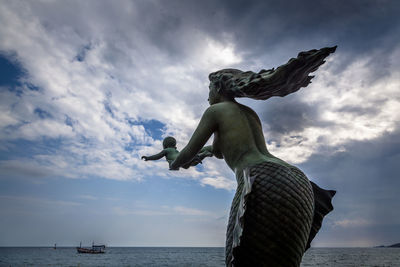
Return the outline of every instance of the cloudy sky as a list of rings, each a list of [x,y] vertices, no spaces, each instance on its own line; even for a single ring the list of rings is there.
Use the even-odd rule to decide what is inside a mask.
[[[338,49],[317,72],[312,84],[289,96],[262,101],[243,99],[238,100],[253,108],[260,116],[269,150],[277,156],[300,167],[310,179],[324,188],[338,190],[333,202],[335,209],[327,218],[320,233],[313,242],[313,246],[370,246],[400,242],[400,29],[400,2],[395,0],[333,1],[219,1],[215,0],[195,1],[121,1],[4,1],[0,4],[0,246],[71,245],[95,242],[116,246],[223,246],[229,209],[236,185],[234,176],[222,160],[206,158],[201,166],[177,172],[170,172],[166,161],[143,162],[139,157],[161,151],[163,136],[174,135],[178,141],[178,149],[182,149],[190,137],[207,105],[209,73],[227,67],[256,71],[279,66],[302,51],[336,45]]]

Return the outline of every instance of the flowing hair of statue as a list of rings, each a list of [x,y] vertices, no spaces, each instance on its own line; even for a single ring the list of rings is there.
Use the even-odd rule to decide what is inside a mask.
[[[259,100],[265,100],[273,96],[278,96],[283,97],[289,94],[297,91],[302,87],[306,87],[314,76],[309,76],[310,73],[316,71],[318,67],[325,63],[324,59],[330,54],[336,51],[336,46],[300,52],[296,58],[292,58],[285,64],[275,69],[263,70],[257,73],[250,71],[245,72],[235,69],[225,69],[214,72],[209,75],[209,79],[216,89],[223,94],[232,97],[246,97]]]

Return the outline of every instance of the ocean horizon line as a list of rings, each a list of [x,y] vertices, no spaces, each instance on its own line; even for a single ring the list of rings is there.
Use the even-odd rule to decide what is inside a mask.
[[[106,247],[111,248],[226,248],[223,246],[131,246],[111,245],[106,245]],[[30,245],[12,246],[8,246],[0,245],[0,248],[54,248],[54,244],[53,246],[47,245]],[[310,247],[313,248],[380,248],[377,246],[316,246],[314,247]],[[79,247],[76,245],[57,245],[57,248],[74,248]],[[91,245],[86,245],[89,246]]]

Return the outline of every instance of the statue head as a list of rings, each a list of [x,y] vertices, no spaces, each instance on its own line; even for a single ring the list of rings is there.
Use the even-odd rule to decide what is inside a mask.
[[[164,149],[169,148],[176,148],[176,139],[173,137],[170,136],[166,137],[163,141],[163,147]]]
[[[209,100],[210,105],[220,102],[223,99],[228,99],[232,100],[235,96],[232,90],[228,89],[232,87],[232,82],[234,82],[234,76],[243,72],[236,69],[224,69],[219,71],[211,73],[209,76],[210,83]]]

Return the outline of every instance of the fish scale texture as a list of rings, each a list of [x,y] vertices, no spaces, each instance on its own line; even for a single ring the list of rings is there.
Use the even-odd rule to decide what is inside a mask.
[[[228,226],[226,244],[226,262],[228,266],[299,266],[307,244],[313,219],[314,199],[312,188],[308,179],[297,167],[289,167],[269,162],[265,162],[249,168],[245,175],[238,175],[238,187],[232,204]]]

